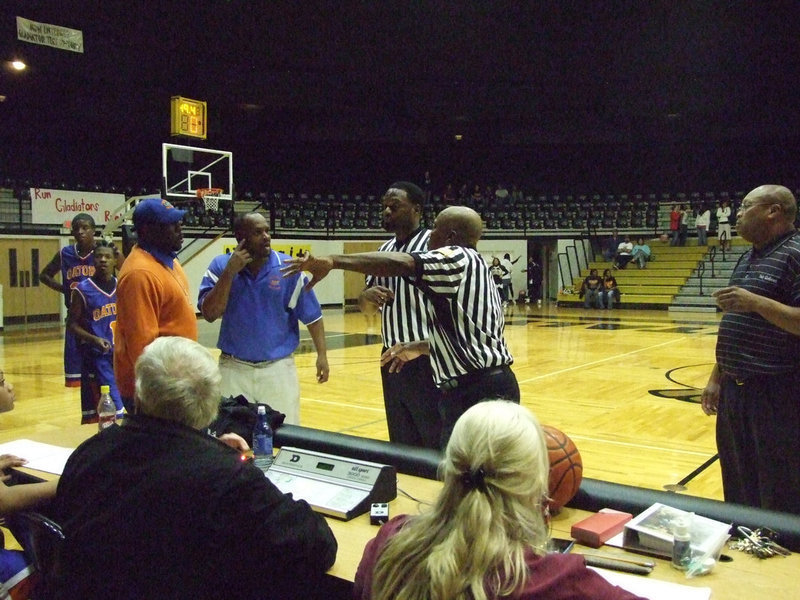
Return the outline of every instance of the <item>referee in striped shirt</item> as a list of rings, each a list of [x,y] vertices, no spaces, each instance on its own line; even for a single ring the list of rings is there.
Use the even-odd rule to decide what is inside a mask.
[[[440,448],[441,426],[438,404],[441,393],[435,385],[430,361],[426,355],[408,362],[402,370],[390,370],[390,364],[381,365],[381,377],[389,438],[391,442],[436,449]],[[383,353],[394,346],[428,339],[428,323],[424,297],[421,291],[402,277],[380,277],[369,275],[366,280],[366,288],[359,297],[359,306],[364,314],[373,314],[380,309],[382,322]],[[425,193],[411,182],[394,182],[382,197],[384,229],[396,235],[380,247],[379,252],[422,252],[428,250],[429,230],[420,225]]]
[[[701,405],[707,415],[717,414],[717,439],[725,501],[800,515],[800,335],[800,235],[793,224],[798,210],[794,196],[784,186],[766,185],[755,189],[744,198],[738,211],[737,228],[739,235],[754,246],[738,260],[728,287],[713,293],[724,312],[719,328],[716,351],[716,364],[702,395]]]
[[[385,351],[380,360],[393,372],[401,370],[406,363],[424,354],[429,354],[436,386],[445,393],[439,403],[439,411],[442,418],[442,446],[446,442],[458,417],[471,406],[485,399],[501,398],[519,402],[520,394],[516,378],[510,367],[513,360],[503,337],[504,321],[502,304],[485,262],[475,248],[483,230],[481,218],[474,210],[463,206],[453,206],[445,209],[436,217],[427,252],[400,253],[377,252],[296,259],[282,270],[288,275],[300,271],[311,272],[312,279],[308,286],[312,287],[333,269],[355,271],[380,277],[402,276],[421,290],[425,298],[430,324],[429,340],[396,345]]]

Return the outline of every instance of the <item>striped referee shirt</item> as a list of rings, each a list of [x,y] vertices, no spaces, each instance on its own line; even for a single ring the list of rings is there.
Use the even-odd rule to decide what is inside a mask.
[[[366,287],[383,286],[395,293],[393,302],[385,304],[382,309],[382,336],[384,347],[389,348],[396,344],[428,339],[428,328],[424,297],[422,291],[401,277],[379,277],[370,275],[366,279]],[[394,238],[386,242],[378,249],[382,252],[423,252],[427,250],[430,233],[428,229],[420,227],[402,242]]]
[[[450,246],[412,255],[416,263],[416,274],[407,278],[424,292],[430,324],[430,357],[435,380],[438,386],[453,378],[478,370],[512,363],[513,359],[504,341],[504,315],[499,295],[483,257],[473,248]]]
[[[749,376],[779,374],[797,370],[800,366],[800,338],[772,324],[756,313],[725,312],[720,323],[716,351],[717,363],[723,372],[741,380]],[[765,248],[748,250],[739,260],[730,279],[730,285],[739,287],[789,306],[800,306],[800,232],[791,232]]]

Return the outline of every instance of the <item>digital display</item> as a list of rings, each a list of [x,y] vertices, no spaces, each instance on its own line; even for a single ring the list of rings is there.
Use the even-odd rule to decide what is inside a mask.
[[[203,139],[207,139],[207,102],[195,100],[174,95],[171,99],[171,135],[175,136],[179,135]]]
[[[316,466],[317,469],[328,471],[333,471],[334,467],[334,465],[329,463],[318,462]]]

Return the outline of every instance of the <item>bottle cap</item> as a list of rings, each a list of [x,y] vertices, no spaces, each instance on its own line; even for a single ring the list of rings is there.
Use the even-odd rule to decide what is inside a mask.
[[[257,409],[257,413],[261,415],[261,414],[265,415],[266,413],[266,407],[263,405],[259,405]]]
[[[674,523],[674,536],[683,539],[687,538],[689,535],[689,520],[684,517],[679,517]]]
[[[101,394],[109,394],[110,392],[110,386],[108,385],[102,385],[101,384],[100,389]]]

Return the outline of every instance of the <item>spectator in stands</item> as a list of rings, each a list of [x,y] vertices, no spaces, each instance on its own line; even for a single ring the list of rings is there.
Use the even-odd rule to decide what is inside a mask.
[[[710,220],[711,216],[710,211],[706,205],[702,205],[697,212],[695,220],[695,225],[697,232],[698,246],[707,246],[707,232],[710,225]]]
[[[616,256],[619,245],[622,241],[617,229],[614,229],[612,234],[606,241],[603,247],[603,256],[606,261],[612,261]]]
[[[651,249],[641,236],[637,238],[637,241],[631,252],[632,260],[637,262],[639,269],[643,269],[646,268],[646,263],[651,259]]]
[[[499,201],[505,203],[509,198],[509,192],[503,183],[498,182],[496,189],[494,191],[494,197]]]
[[[452,183],[448,183],[443,193],[443,197],[442,199],[445,205],[452,205],[456,204],[457,200],[456,192]]]
[[[610,583],[587,567],[579,554],[548,553],[548,526],[545,519],[548,487],[548,455],[542,428],[529,410],[512,403],[494,400],[473,405],[458,419],[447,447],[441,470],[443,481],[442,491],[430,509],[418,515],[398,515],[384,525],[366,547],[355,577],[353,597],[358,600],[431,599],[435,600],[468,598],[478,600],[505,598],[528,600],[538,598],[584,600],[595,597],[610,600],[635,600],[636,596]]]
[[[617,282],[610,269],[605,269],[603,275],[602,304],[607,309],[613,309],[615,303],[619,303],[620,298],[620,294]]]
[[[730,250],[731,246],[731,229],[730,224],[731,210],[728,199],[723,199],[720,205],[717,209],[716,214],[718,225],[717,233],[720,245],[725,250]]]
[[[603,308],[603,299],[602,295],[603,287],[603,280],[598,274],[597,269],[591,269],[589,275],[584,279],[579,294],[579,298],[584,298],[584,307],[588,309],[593,306],[597,308]]]
[[[629,236],[625,236],[623,241],[619,244],[613,266],[614,269],[625,269],[628,263],[632,258],[633,245],[630,240]]]
[[[524,200],[524,195],[522,191],[516,184],[512,184],[511,197],[516,202],[520,202]]]
[[[677,246],[678,244],[680,224],[681,218],[681,214],[678,210],[677,205],[673,204],[671,208],[670,217],[670,230],[671,234],[670,245],[673,246]]]
[[[684,246],[686,245],[688,230],[689,215],[685,205],[680,205],[680,220],[678,242],[678,246]]]
[[[478,209],[483,206],[484,198],[480,185],[476,183],[474,186],[473,191],[470,197],[471,198],[472,206]]]

